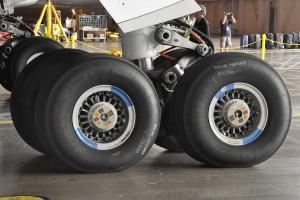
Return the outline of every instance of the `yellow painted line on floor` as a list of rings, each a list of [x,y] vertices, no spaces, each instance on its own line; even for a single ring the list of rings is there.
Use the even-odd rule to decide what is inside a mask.
[[[11,120],[0,120],[0,125],[4,125],[13,124],[13,121]]]
[[[300,112],[296,112],[298,113],[293,113],[293,118],[300,118]]]
[[[42,197],[26,196],[8,196],[6,197],[0,197],[0,200],[44,200],[47,199]]]

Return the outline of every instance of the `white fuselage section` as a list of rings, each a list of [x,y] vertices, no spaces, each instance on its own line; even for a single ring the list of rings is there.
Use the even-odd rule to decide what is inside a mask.
[[[112,17],[124,33],[130,32],[161,23],[184,16],[201,10],[200,6],[193,0],[99,0],[106,10]],[[4,0],[5,3],[11,7],[23,7],[32,5],[36,4],[39,0]]]
[[[100,0],[100,1],[107,11],[112,17],[119,26],[124,33],[133,31],[161,23],[184,16],[201,10],[198,4],[193,0]]]
[[[23,7],[33,5],[37,3],[39,1],[37,0],[5,0],[8,1],[12,1],[15,8],[16,7]]]
[[[151,13],[182,1],[183,0],[146,0],[148,1],[138,0],[100,0],[100,1],[105,7],[117,23],[119,23],[147,14]]]

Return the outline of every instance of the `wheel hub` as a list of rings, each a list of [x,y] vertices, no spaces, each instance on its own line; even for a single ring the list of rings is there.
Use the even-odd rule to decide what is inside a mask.
[[[242,101],[244,100],[235,99],[230,101],[225,105],[224,119],[228,124],[229,125],[235,127],[240,127],[246,124],[250,117],[250,109],[246,102]]]
[[[90,109],[89,114],[89,122],[97,129],[102,132],[109,131],[114,128],[117,123],[118,117],[117,111],[114,106],[109,103],[103,102],[102,102],[95,105]]]
[[[116,148],[125,142],[130,136],[134,128],[136,116],[134,106],[129,96],[122,90],[116,87],[105,85],[100,85],[89,89],[80,96],[75,105],[73,111],[73,126],[76,134],[82,142],[92,148],[99,150],[108,150]]]
[[[210,126],[214,134],[222,141],[227,144],[237,146],[248,144],[254,141],[260,136],[264,129],[267,123],[268,117],[268,107],[265,98],[259,90],[253,86],[246,83],[239,83],[241,82],[227,85],[218,91],[213,98],[210,105],[209,110],[209,120]]]

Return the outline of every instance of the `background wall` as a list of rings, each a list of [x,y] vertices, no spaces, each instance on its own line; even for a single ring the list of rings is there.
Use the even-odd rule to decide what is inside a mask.
[[[238,23],[233,27],[235,33],[241,35],[239,34],[252,33],[262,33],[270,31],[270,8],[274,6],[274,31],[277,32],[287,33],[288,32],[300,32],[300,20],[298,20],[300,12],[300,0],[197,0],[198,3],[206,6],[208,10],[208,19],[210,23],[212,32],[215,33],[219,33],[219,22],[222,12],[227,11],[232,11],[237,19]]]

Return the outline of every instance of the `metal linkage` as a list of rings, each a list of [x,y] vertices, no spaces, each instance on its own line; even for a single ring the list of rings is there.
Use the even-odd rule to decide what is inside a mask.
[[[196,51],[199,55],[204,57],[205,56],[209,53],[209,47],[205,44],[197,44],[193,42],[190,41],[174,31],[164,27],[159,29],[158,29],[156,33],[156,38],[161,44],[184,48],[189,49]]]
[[[24,31],[21,27],[26,24],[24,22],[23,22],[21,17],[16,18],[8,15],[4,15],[0,17],[0,29],[2,32],[6,32],[11,34],[17,37],[22,36],[27,38],[32,36],[33,35],[31,30],[28,27],[27,29],[27,25],[24,27],[26,27]],[[12,21],[7,21],[10,19]]]
[[[27,24],[22,21],[22,17],[15,17],[10,15],[14,13],[14,6],[12,1],[3,0],[1,1],[0,14],[0,31],[9,33],[10,34],[15,36],[16,37],[21,37],[19,36],[26,37],[30,37],[34,34],[33,33],[31,29]]]
[[[164,82],[162,86],[169,92],[171,93],[174,92],[174,89],[179,79],[184,75],[185,71],[186,70],[196,61],[200,58],[199,57],[191,56],[184,56],[172,67],[171,67],[164,72],[162,76],[162,79]]]

